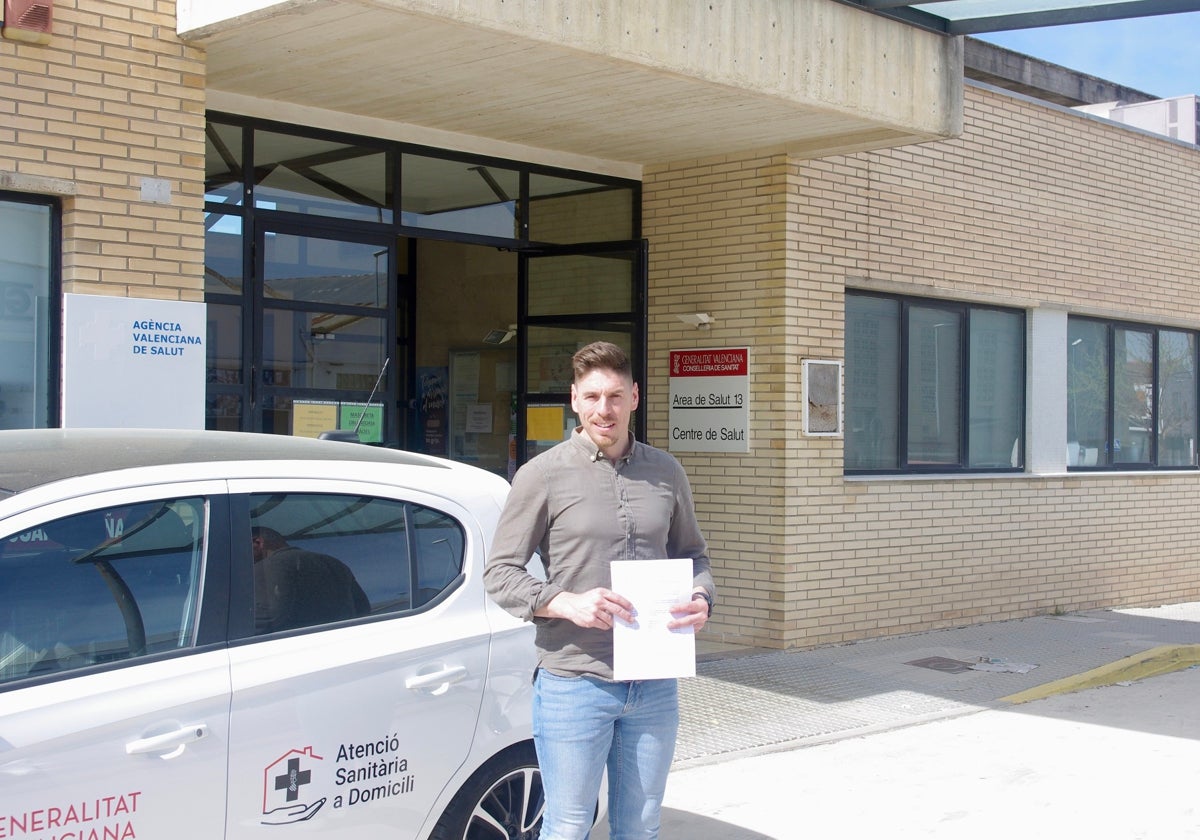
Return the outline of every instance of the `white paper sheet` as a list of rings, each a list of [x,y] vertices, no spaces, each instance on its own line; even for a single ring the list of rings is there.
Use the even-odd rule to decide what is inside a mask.
[[[693,561],[688,558],[612,562],[612,591],[628,599],[634,606],[635,622],[627,625],[619,620],[614,622],[614,678],[618,680],[658,679],[695,676],[695,636],[693,628],[668,629],[667,624],[673,617],[669,607],[689,602],[693,585]]]

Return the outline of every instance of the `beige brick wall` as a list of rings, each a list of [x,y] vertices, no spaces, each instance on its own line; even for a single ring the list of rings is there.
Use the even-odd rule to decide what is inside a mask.
[[[730,156],[653,169],[646,172],[643,197],[644,231],[650,241],[648,376],[645,401],[650,443],[668,448],[668,356],[669,350],[745,346],[750,349],[751,415],[751,454],[678,454],[693,481],[698,512],[707,532],[721,596],[719,631],[725,640],[784,646],[791,621],[786,601],[795,587],[794,560],[798,553],[790,508],[795,503],[785,489],[797,486],[817,452],[796,452],[790,426],[798,413],[794,398],[799,382],[799,363],[790,350],[820,325],[801,310],[785,240],[789,167],[785,154],[755,156]],[[710,312],[718,321],[710,330],[698,330],[677,320],[677,314]]]
[[[204,74],[203,52],[176,39],[174,0],[124,0],[120,3],[59,1],[55,4],[52,39],[44,45],[0,39],[0,187],[61,197],[63,204],[63,276],[65,292],[202,301],[203,280]],[[162,180],[169,190],[169,203],[142,199],[143,180]]]
[[[666,446],[665,353],[674,347],[751,347],[752,454],[681,457],[693,480],[723,596],[709,638],[779,647],[808,646],[1049,612],[1200,599],[1200,524],[1192,509],[1200,476],[1193,473],[862,479],[843,479],[841,441],[800,435],[800,359],[841,357],[845,286],[1095,315],[1200,329],[1200,239],[1193,234],[1200,224],[1200,150],[987,89],[968,86],[961,138],[871,153],[801,162],[778,155],[731,157],[651,169],[646,174],[645,229],[651,241],[650,384],[660,393],[649,412],[651,442]],[[675,322],[678,311],[710,311],[720,323],[707,335]]]

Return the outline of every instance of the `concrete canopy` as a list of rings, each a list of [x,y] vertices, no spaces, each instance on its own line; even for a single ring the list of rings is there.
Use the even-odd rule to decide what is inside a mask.
[[[355,3],[326,0],[180,0],[178,34],[207,51],[207,90],[243,101],[282,102],[597,159],[643,165],[762,148],[783,148],[800,157],[849,152],[954,136],[961,128],[962,42],[830,0],[777,0],[773,2],[618,0],[600,4],[586,0],[369,0]]]

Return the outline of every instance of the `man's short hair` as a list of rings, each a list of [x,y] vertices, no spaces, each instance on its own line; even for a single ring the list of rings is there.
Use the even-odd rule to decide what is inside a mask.
[[[630,360],[624,350],[618,345],[605,341],[598,341],[587,345],[576,352],[572,359],[574,378],[577,383],[594,370],[608,370],[631,379],[632,371]]]

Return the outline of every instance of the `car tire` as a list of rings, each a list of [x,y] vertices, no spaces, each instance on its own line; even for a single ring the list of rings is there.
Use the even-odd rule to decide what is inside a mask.
[[[521,744],[496,756],[475,773],[455,796],[430,835],[430,840],[536,840],[540,833],[545,803],[541,774],[532,744]]]

